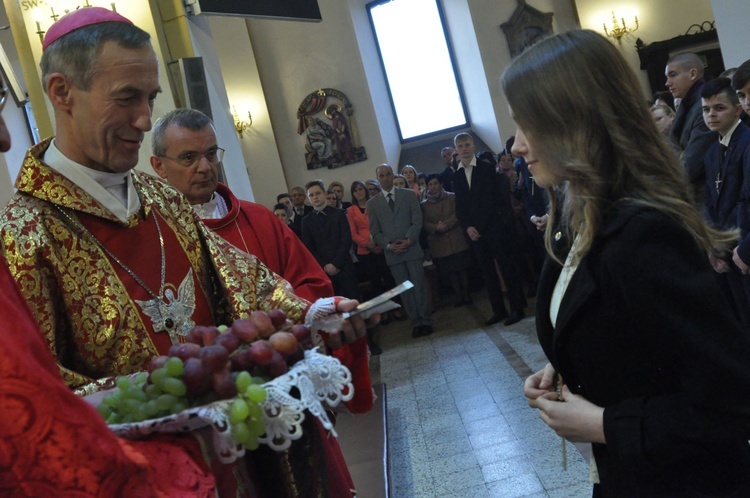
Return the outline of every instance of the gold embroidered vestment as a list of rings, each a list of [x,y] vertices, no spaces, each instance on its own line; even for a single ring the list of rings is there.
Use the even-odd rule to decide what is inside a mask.
[[[16,184],[17,192],[0,214],[0,241],[9,266],[41,328],[44,338],[57,359],[62,376],[70,387],[79,388],[99,379],[143,370],[150,359],[158,354],[150,336],[154,326],[144,319],[117,273],[117,266],[88,234],[79,232],[56,206],[73,216],[92,216],[107,222],[113,232],[130,229],[147,220],[152,210],[156,211],[177,239],[201,288],[196,288],[209,302],[215,324],[228,324],[256,309],[283,308],[294,322],[302,321],[309,303],[293,295],[289,284],[269,270],[253,256],[247,255],[211,232],[199,219],[185,199],[172,187],[144,173],[133,171],[133,182],[141,202],[141,209],[124,223],[78,186],[40,160],[50,143],[50,138],[34,146],[28,151]],[[155,275],[160,272],[158,254],[146,256]]]

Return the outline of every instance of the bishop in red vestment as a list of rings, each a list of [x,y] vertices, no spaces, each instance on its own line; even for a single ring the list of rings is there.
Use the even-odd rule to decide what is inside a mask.
[[[0,256],[0,377],[0,496],[114,496],[215,497],[215,481],[203,459],[196,440],[188,436],[164,436],[136,442],[129,442],[115,438],[94,408],[71,392],[61,379],[52,356],[45,345],[38,327],[2,256]],[[10,149],[10,137],[4,121],[0,115],[0,153]],[[0,75],[0,112],[4,106],[7,91]]]

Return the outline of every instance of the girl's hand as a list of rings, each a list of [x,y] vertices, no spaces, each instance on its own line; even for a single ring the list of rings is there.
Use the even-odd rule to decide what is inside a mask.
[[[572,442],[583,442],[606,443],[603,427],[603,416],[604,408],[595,405],[587,400],[582,396],[571,393],[566,385],[562,387],[562,401],[558,400],[558,393],[549,393],[529,401],[530,406],[539,409],[542,420],[560,436]]]
[[[555,393],[555,387],[554,382],[555,372],[554,368],[549,362],[544,368],[526,379],[524,383],[524,395],[528,398],[530,405],[531,402],[539,397],[551,392]]]

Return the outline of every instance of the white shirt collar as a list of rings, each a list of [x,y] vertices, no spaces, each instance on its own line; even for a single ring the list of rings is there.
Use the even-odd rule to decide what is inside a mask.
[[[383,196],[387,199],[387,197],[389,194],[393,194],[393,198],[395,199],[395,194],[396,188],[394,185],[390,191],[386,191],[384,188],[382,191]]]
[[[474,156],[468,166],[471,167],[477,166],[476,165],[476,157]],[[466,168],[466,167],[461,160],[457,169]]]
[[[98,171],[79,164],[65,156],[56,146],[56,142],[53,138],[42,159],[47,165],[73,182],[123,222],[127,222],[128,217],[138,211],[141,206],[139,197],[133,184],[131,171],[123,173],[111,173]],[[126,182],[126,188],[122,191],[122,195],[116,195],[117,189],[109,190],[105,187],[121,184]]]
[[[733,126],[727,133],[726,135],[720,138],[720,144],[724,145],[728,147],[729,144],[731,140],[731,137],[741,121],[738,117],[736,122]]]
[[[214,192],[210,200],[206,203],[193,205],[193,208],[201,219],[221,219],[228,214],[228,208],[222,196],[221,196]]]

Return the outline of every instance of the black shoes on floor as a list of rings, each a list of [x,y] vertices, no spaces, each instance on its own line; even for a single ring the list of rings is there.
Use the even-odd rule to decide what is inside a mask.
[[[505,319],[509,317],[508,316],[507,313],[501,314],[495,313],[486,321],[485,322],[485,326],[490,326],[496,324]]]
[[[416,338],[429,335],[433,333],[434,329],[431,325],[424,325],[420,326],[413,327],[412,336],[414,338]]]
[[[513,311],[509,316],[504,322],[504,325],[508,326],[516,323],[520,321],[524,318],[525,318],[525,313],[522,311]]]

